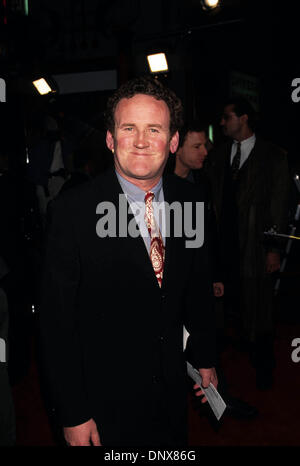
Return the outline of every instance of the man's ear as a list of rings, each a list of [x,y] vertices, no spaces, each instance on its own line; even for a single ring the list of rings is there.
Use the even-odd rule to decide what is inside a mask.
[[[114,140],[113,136],[110,131],[107,130],[106,137],[106,144],[108,148],[108,149],[114,153]]]
[[[172,137],[170,141],[170,151],[173,155],[177,150],[179,142],[179,135],[178,130]]]

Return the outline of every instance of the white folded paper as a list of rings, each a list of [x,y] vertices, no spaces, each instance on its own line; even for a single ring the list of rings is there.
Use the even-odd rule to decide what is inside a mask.
[[[188,374],[192,379],[196,383],[200,386],[205,395],[212,410],[218,420],[220,419],[226,408],[226,404],[219,393],[211,382],[207,388],[202,388],[202,378],[198,370],[196,369],[187,361],[187,370]],[[189,334],[184,326],[183,328],[183,348],[185,351],[187,341]]]

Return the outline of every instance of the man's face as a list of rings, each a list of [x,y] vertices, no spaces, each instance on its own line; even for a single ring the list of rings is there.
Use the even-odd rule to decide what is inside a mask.
[[[170,114],[167,104],[163,101],[155,99],[154,97],[142,94],[138,94],[130,98],[123,98],[118,104],[115,111],[115,128],[113,136],[108,130],[106,139],[108,148],[114,151],[114,157],[115,167],[118,173],[126,179],[139,186],[145,186],[145,180],[147,180],[147,184],[153,186],[157,183],[163,172],[166,161],[170,152],[175,153],[178,143],[178,132],[170,139]]]
[[[224,110],[220,124],[222,126],[224,134],[234,139],[239,135],[243,126],[244,122],[244,116],[237,116],[234,110],[234,105],[229,105],[224,108]]]
[[[198,169],[202,168],[203,164],[208,152],[206,147],[207,139],[205,132],[188,132],[185,138],[183,146],[178,149],[177,155],[180,160],[182,164],[190,169]]]

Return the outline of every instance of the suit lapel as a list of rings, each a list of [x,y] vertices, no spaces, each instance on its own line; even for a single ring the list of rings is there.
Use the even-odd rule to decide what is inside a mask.
[[[176,266],[179,261],[178,255],[179,253],[178,242],[182,240],[182,238],[176,238],[174,235],[174,225],[172,221],[170,221],[169,230],[169,234],[165,241],[165,256],[164,273],[162,286],[162,290],[166,289],[169,283],[172,278],[172,271],[176,271]],[[163,183],[164,201],[170,205],[174,202],[178,200],[178,193],[175,188],[172,182],[170,182],[170,176],[167,175],[163,177]]]
[[[130,223],[134,222],[137,230],[139,230],[138,225],[135,220],[134,216],[130,209],[128,201],[124,202],[124,198],[120,203],[120,195],[124,195],[124,193],[113,168],[106,173],[105,181],[101,185],[102,196],[106,196],[116,207],[117,229],[116,227],[117,236],[119,235],[120,227],[119,225],[120,215],[125,217],[125,213],[124,211],[126,208],[127,224],[127,236],[120,239],[118,242],[119,247],[126,249],[126,256],[133,266],[136,265],[136,270],[143,270],[148,278],[153,281],[154,286],[160,289],[152,265],[144,240],[141,233],[136,237],[133,237],[128,234],[128,227]],[[122,257],[124,257],[124,249],[122,252]]]
[[[247,159],[244,163],[240,169],[240,174],[242,177],[243,172],[246,171],[251,164],[255,163],[257,155],[257,141],[256,141]]]
[[[244,205],[255,200],[255,192],[257,192],[257,185],[261,185],[262,181],[261,178],[263,174],[262,158],[260,156],[260,144],[259,140],[256,140],[255,144],[250,154],[246,161],[241,168],[239,176],[238,201],[240,208]]]

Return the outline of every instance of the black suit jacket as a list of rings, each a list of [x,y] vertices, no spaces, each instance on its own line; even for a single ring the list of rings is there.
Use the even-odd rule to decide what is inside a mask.
[[[290,185],[287,156],[284,150],[277,146],[263,139],[257,135],[255,144],[248,158],[239,171],[237,204],[239,211],[248,213],[249,205],[260,205],[261,229],[260,233],[276,224],[280,232],[286,227],[287,199]],[[220,223],[224,197],[224,178],[226,170],[226,164],[229,164],[232,142],[228,142],[219,146],[209,154],[208,169],[207,171],[211,182],[213,201],[218,222]]]
[[[128,430],[141,429],[152,422],[153,399],[163,396],[163,408],[172,425],[184,426],[186,370],[183,352],[183,323],[191,334],[188,347],[189,359],[197,368],[212,367],[215,363],[214,315],[211,303],[211,283],[206,243],[200,248],[185,248],[185,237],[178,238],[171,235],[167,238],[163,284],[159,287],[142,237],[112,237],[100,238],[96,233],[96,225],[100,215],[95,214],[99,202],[110,201],[118,208],[121,187],[112,169],[90,182],[66,193],[52,203],[46,250],[40,318],[44,366],[55,408],[63,426],[74,426],[93,418],[98,421],[100,436],[103,442],[110,438],[122,438]],[[168,202],[195,202],[199,193],[192,184],[173,176],[163,178],[164,199]]]
[[[231,287],[233,296],[237,298],[241,312],[245,336],[252,341],[264,334],[273,334],[273,328],[274,312],[272,304],[273,287],[270,273],[266,274],[266,252],[271,251],[278,251],[282,245],[276,238],[270,239],[264,236],[264,232],[276,225],[280,233],[285,232],[288,212],[289,176],[288,161],[285,151],[279,147],[262,139],[257,134],[255,144],[248,158],[240,169],[234,188],[230,182],[229,169],[232,142],[223,144],[211,151],[208,158],[207,171],[211,181],[213,206],[215,211],[221,239],[221,250],[226,279],[225,290]]]
[[[205,202],[206,210],[206,220],[205,224],[207,237],[209,237],[210,249],[210,254],[211,258],[210,262],[212,267],[212,277],[214,283],[223,281],[224,274],[222,264],[220,252],[218,229],[217,225],[215,212],[212,205],[211,184],[208,176],[206,175],[205,168],[200,169],[194,169],[190,171],[193,180],[199,191],[199,197]],[[164,171],[165,174],[174,174],[176,166],[176,155],[170,155]]]

